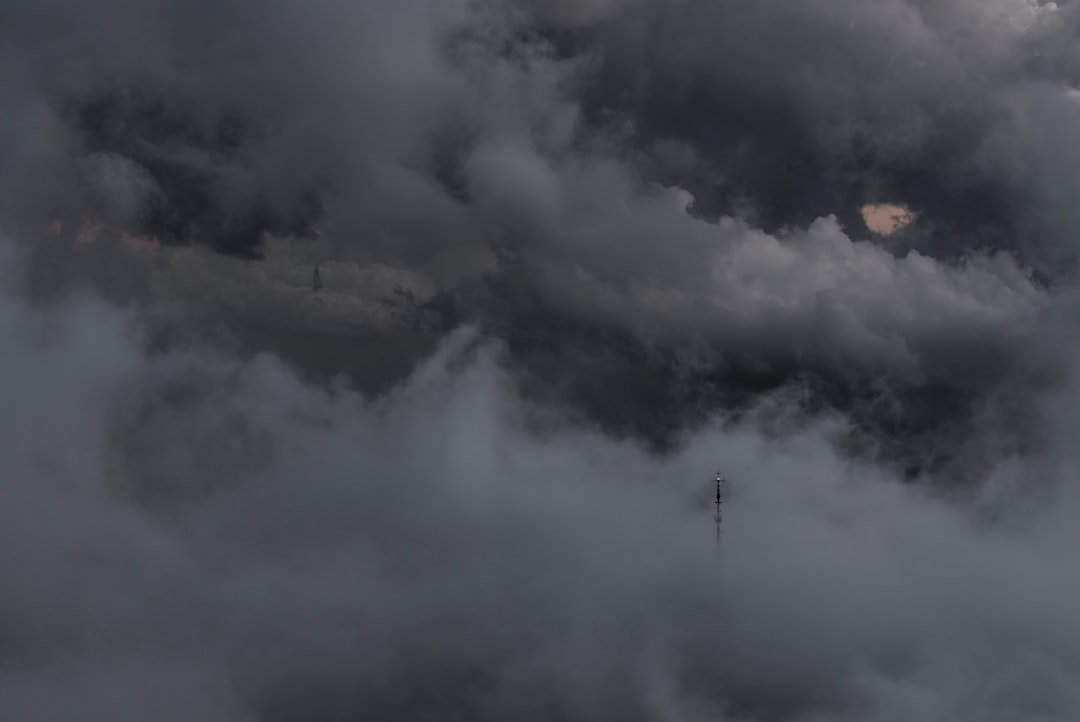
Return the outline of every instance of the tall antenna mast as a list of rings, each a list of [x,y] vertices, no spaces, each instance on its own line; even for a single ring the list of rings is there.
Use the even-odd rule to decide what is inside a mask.
[[[720,471],[718,469],[716,476],[715,516],[714,516],[716,527],[716,542],[719,546],[721,539],[721,527],[722,517],[721,506],[722,502],[721,493],[721,488],[723,481]]]

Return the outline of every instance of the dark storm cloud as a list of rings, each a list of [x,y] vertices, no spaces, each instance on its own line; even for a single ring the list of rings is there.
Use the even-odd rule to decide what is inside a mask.
[[[448,188],[475,139],[495,134],[543,136],[547,153],[625,121],[633,131],[631,144],[656,149],[679,147],[702,156],[697,175],[662,152],[649,153],[646,168],[665,183],[691,184],[701,213],[744,212],[772,230],[834,213],[861,233],[857,210],[864,202],[904,201],[918,211],[931,252],[957,255],[970,245],[1026,246],[1035,257],[1067,239],[1053,216],[1068,209],[1026,175],[1045,177],[1039,157],[1058,145],[1030,126],[1048,111],[1067,114],[1072,105],[1064,92],[1076,69],[1069,47],[1074,12],[1021,2],[733,3],[677,2],[519,3],[545,21],[570,23],[558,32],[494,3],[315,4],[301,14],[288,1],[255,6],[234,1],[207,14],[201,6],[160,1],[134,9],[120,3],[91,10],[57,4],[9,12],[18,39],[4,65],[30,99],[11,103],[29,123],[42,114],[58,127],[38,160],[42,173],[56,148],[123,155],[156,180],[161,191],[149,197],[136,222],[165,240],[206,242],[232,253],[255,253],[263,233],[310,234],[327,213],[371,253],[413,264],[432,263],[442,245],[475,256],[473,215]],[[1023,95],[1042,91],[1047,107],[1032,108]],[[1069,177],[1065,163],[1050,182],[1056,188]],[[579,103],[588,123],[574,126]]]
[[[1021,2],[950,2],[697,3],[629,3],[627,13],[589,35],[589,46],[602,48],[601,79],[584,96],[591,116],[599,118],[614,112],[629,118],[644,141],[687,141],[708,161],[713,172],[695,179],[694,192],[704,213],[750,212],[770,230],[835,212],[855,232],[865,232],[856,210],[866,202],[902,202],[917,211],[923,225],[919,246],[937,255],[954,256],[975,245],[1017,248],[1052,272],[1059,259],[1076,255],[1067,225],[1050,221],[1070,206],[1051,190],[1072,176],[1041,167],[1039,156],[1061,146],[1037,128],[1050,106],[1054,115],[1072,112],[1065,93],[1075,80],[1075,60],[1063,47],[1075,34],[1075,7]],[[1021,95],[1038,93],[1049,107],[1037,109]],[[1039,189],[1031,177],[1043,177],[1049,185]]]
[[[119,2],[94,7],[60,3],[10,10],[4,68],[11,115],[5,132],[6,214],[30,249],[31,291],[41,297],[82,277],[114,297],[149,292],[229,325],[246,346],[272,350],[317,373],[351,372],[363,388],[378,388],[405,372],[442,331],[473,320],[509,342],[523,381],[551,392],[609,430],[668,444],[717,409],[742,409],[759,394],[793,384],[812,391],[809,407],[858,413],[871,438],[912,469],[925,468],[926,443],[950,439],[929,457],[948,456],[984,411],[987,395],[1011,400],[991,415],[1026,417],[1025,398],[1051,381],[1053,361],[1029,336],[1045,291],[1021,270],[1034,262],[1052,279],[1071,255],[1072,166],[1066,153],[1080,107],[1071,93],[1073,9],[1020,2],[873,3],[501,2],[293,3],[203,5],[161,1],[134,6]],[[196,244],[243,257],[263,255],[268,237],[289,239],[284,251],[230,280],[200,261],[151,278],[106,253],[98,265],[70,261],[62,241],[41,230],[61,223],[68,238],[89,221],[102,222],[101,236]],[[859,209],[869,202],[903,203],[916,221],[893,238],[869,245]],[[327,312],[304,310],[306,279],[319,264],[340,288]],[[371,279],[368,267],[411,280],[394,293]],[[379,341],[402,348],[385,371]],[[1019,428],[1010,449],[1031,444]],[[282,285],[280,259],[295,265]],[[1022,251],[1015,265],[997,251]]]
[[[452,31],[462,4],[446,3],[440,10],[423,3],[318,4],[302,10],[294,3],[253,4],[238,2],[212,7],[163,1],[132,7],[119,1],[93,7],[56,3],[29,10],[12,10],[6,27],[18,40],[8,52],[6,68],[31,99],[10,103],[31,123],[36,112],[51,120],[53,137],[34,159],[25,200],[32,207],[18,210],[102,215],[107,209],[86,207],[97,184],[51,153],[60,146],[76,156],[103,152],[122,157],[156,182],[157,189],[133,218],[117,218],[165,241],[206,243],[234,255],[257,253],[263,234],[311,234],[333,189],[344,183],[357,199],[372,189],[387,198],[397,189],[382,187],[389,166],[416,151],[451,87],[435,33]],[[77,187],[50,190],[42,186],[58,179]],[[73,192],[89,184],[89,192]]]
[[[1074,5],[1009,0],[749,2],[638,0],[151,2],[54,0],[0,8],[0,226],[4,291],[0,323],[0,718],[279,720],[356,718],[858,720],[1075,720],[1080,706],[1071,682],[1080,670],[1079,590],[1071,564],[1079,512],[1069,431],[1075,418],[1075,136],[1080,128]],[[701,476],[721,462],[734,479],[724,549],[716,555]],[[861,209],[869,203],[907,208],[914,221],[886,239],[865,227]]]

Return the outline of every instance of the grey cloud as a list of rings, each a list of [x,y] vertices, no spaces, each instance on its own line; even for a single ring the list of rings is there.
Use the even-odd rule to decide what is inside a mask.
[[[1017,93],[1069,82],[1072,6],[1050,9],[1019,0],[990,4],[955,0],[947,3],[747,3],[653,2],[575,4],[588,26],[546,39],[546,27],[502,4],[365,3],[348,9],[319,2],[301,14],[287,1],[259,8],[234,2],[207,19],[196,5],[159,2],[134,11],[119,4],[84,19],[84,10],[55,5],[83,22],[52,23],[38,11],[20,11],[11,23],[29,38],[16,46],[8,65],[49,104],[73,110],[62,115],[67,143],[131,156],[165,186],[164,197],[145,211],[144,225],[174,241],[203,240],[232,253],[254,253],[263,233],[310,233],[327,212],[355,248],[413,265],[450,263],[442,245],[476,256],[478,226],[442,184],[453,184],[462,148],[493,134],[544,135],[559,148],[612,130],[612,112],[632,130],[631,142],[681,143],[702,153],[707,165],[691,187],[702,213],[751,213],[770,230],[835,214],[859,233],[858,209],[863,202],[906,201],[923,218],[924,251],[955,254],[975,243],[1037,251],[1070,243],[1039,220],[1064,208],[1051,194],[1016,177],[1016,169],[1048,147],[1040,134],[1000,123],[1024,107]],[[1030,144],[1008,167],[987,167],[985,143],[1004,132]],[[554,23],[564,14],[556,2],[524,5]],[[47,47],[29,40],[47,29],[64,40]],[[77,57],[80,73],[59,72]],[[579,105],[586,123],[574,121]]]
[[[478,304],[496,317],[496,329],[516,340],[526,366],[538,363],[549,394],[552,382],[572,397],[590,395],[578,386],[611,382],[610,369],[636,354],[644,360],[623,385],[626,391],[591,409],[620,429],[632,428],[638,417],[656,431],[667,425],[644,409],[662,409],[692,419],[697,409],[726,403],[724,385],[775,388],[802,372],[855,391],[863,382],[882,383],[902,396],[911,390],[936,389],[946,392],[933,415],[966,417],[963,406],[1005,381],[1034,390],[1054,375],[1054,351],[1036,338],[1039,314],[1053,296],[1008,256],[975,254],[953,267],[913,251],[899,258],[867,241],[853,240],[828,218],[777,238],[731,218],[710,222],[686,213],[691,197],[679,188],[640,189],[623,167],[605,160],[552,163],[521,144],[480,148],[469,170],[478,179],[471,185],[476,204],[513,212],[499,224],[515,223],[506,246],[506,285],[491,287],[496,300]],[[598,351],[604,333],[621,335],[621,351]],[[577,362],[582,344],[605,359],[601,363]],[[968,397],[948,400],[948,391]],[[631,400],[639,393],[641,412]]]
[[[1036,258],[1040,249],[1072,246],[1067,235],[1042,234],[1040,241],[1030,237],[1039,229],[1023,213],[1032,199],[1017,193],[1012,173],[992,172],[981,163],[980,147],[1002,120],[1023,107],[1014,101],[1016,91],[1045,84],[1057,86],[1060,103],[1071,78],[1056,39],[1071,38],[1074,8],[1051,9],[1025,2],[979,3],[961,1],[942,3],[820,3],[798,6],[780,3],[694,3],[642,5],[601,34],[604,82],[593,87],[587,104],[595,115],[616,110],[629,116],[645,137],[690,140],[716,169],[694,189],[705,211],[730,212],[744,195],[762,222],[774,228],[835,212],[858,231],[857,207],[865,202],[902,201],[920,211],[931,253],[948,255],[975,244],[1023,248]],[[1040,147],[1056,147],[1037,133],[1013,127],[1014,134]]]
[[[3,163],[15,189],[6,217],[27,250],[31,293],[41,298],[83,282],[128,303],[165,302],[173,312],[324,375],[350,372],[362,388],[379,389],[408,371],[444,330],[472,321],[508,341],[527,385],[533,377],[605,428],[668,444],[719,407],[730,411],[788,384],[815,389],[811,405],[876,416],[865,404],[899,403],[902,432],[889,434],[900,447],[929,416],[965,434],[984,397],[1016,399],[997,416],[1030,415],[1014,405],[1052,384],[1054,354],[1026,334],[1046,292],[1021,269],[1038,263],[1044,280],[1063,278],[1047,261],[1068,259],[1069,163],[1055,148],[1068,145],[1074,101],[1067,91],[1072,10],[1018,2],[743,4],[633,2],[567,7],[549,3],[363,3],[356,6],[230,3],[209,16],[198,6],[163,1],[133,9],[118,3],[92,13],[60,3],[50,7],[67,21],[56,24],[40,9],[10,11],[23,40],[6,51],[14,117],[8,139],[33,126],[42,139]],[[181,261],[165,269],[94,249],[71,261],[62,241],[41,231],[60,219],[68,237],[90,219],[103,220],[102,234],[201,245],[242,257],[271,255],[251,266]],[[870,237],[858,209],[871,200],[907,203],[918,220],[889,241]],[[318,302],[302,292],[316,265],[331,284]],[[410,281],[397,289],[367,280],[383,272]],[[370,350],[385,343],[400,349],[386,365]],[[53,44],[30,42],[44,32],[59,39]],[[996,254],[1019,250],[1015,264]]]
[[[3,505],[5,673],[0,684],[0,710],[25,718],[139,719],[161,704],[162,714],[228,720],[337,718],[372,714],[407,717],[539,718],[556,715],[622,718],[893,720],[915,713],[957,719],[1073,718],[1079,707],[1071,688],[1080,650],[1074,610],[1080,590],[1070,572],[1077,506],[1067,477],[1072,452],[1048,452],[1037,460],[1061,496],[1010,526],[983,528],[964,510],[838,455],[826,439],[840,428],[814,427],[783,440],[769,440],[751,426],[703,428],[678,454],[657,457],[597,434],[554,428],[539,436],[529,430],[539,409],[521,402],[496,363],[500,353],[470,333],[455,335],[415,376],[380,401],[304,383],[272,358],[241,362],[205,348],[146,356],[128,316],[94,301],[43,314],[8,303],[3,325],[7,409],[35,409],[34,416],[5,415]],[[716,550],[701,474],[720,458],[732,479],[724,544]],[[1022,462],[1014,471],[1023,480],[1039,467]]]
[[[1078,513],[1069,433],[1074,417],[1073,135],[1076,118],[1075,6],[1021,1],[609,2],[108,2],[51,2],[0,9],[0,213],[5,291],[0,317],[0,571],[0,717],[144,719],[155,704],[179,719],[275,720],[395,717],[838,720],[1075,718],[1080,634],[1070,562]],[[733,477],[724,547],[715,552],[705,477],[719,462]],[[864,203],[904,204],[916,221],[885,239],[863,225]]]

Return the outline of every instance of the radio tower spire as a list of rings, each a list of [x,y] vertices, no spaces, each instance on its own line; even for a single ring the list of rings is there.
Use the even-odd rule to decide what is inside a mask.
[[[722,519],[721,506],[722,502],[721,495],[721,486],[723,482],[722,475],[718,469],[716,476],[715,516],[714,516],[716,527],[716,542],[719,546],[721,539],[721,523]]]

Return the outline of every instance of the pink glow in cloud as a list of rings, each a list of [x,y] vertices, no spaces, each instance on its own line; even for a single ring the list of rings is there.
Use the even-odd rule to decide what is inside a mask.
[[[160,245],[158,239],[132,235],[126,232],[122,232],[120,236],[120,242],[132,251],[143,253],[141,252],[153,253],[157,251]]]
[[[78,244],[88,244],[96,241],[100,232],[104,226],[101,220],[85,220],[76,233],[74,241]]]
[[[890,204],[869,204],[862,207],[861,211],[864,221],[872,232],[887,236],[904,228],[914,220],[914,215],[906,207]]]

